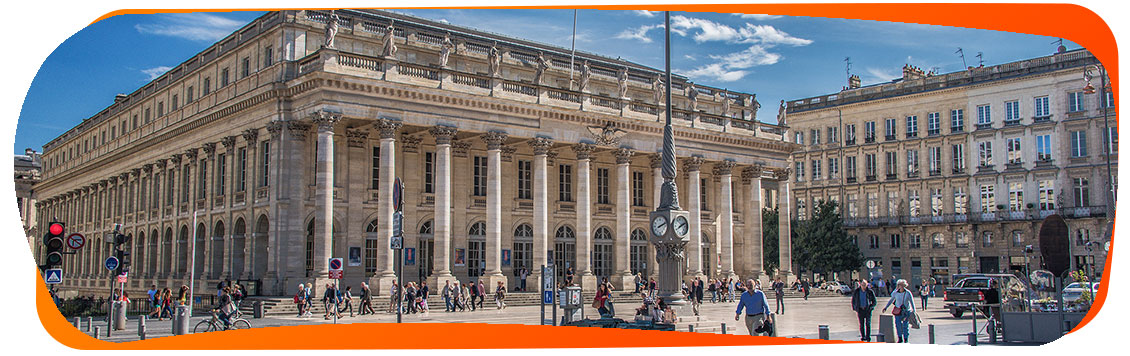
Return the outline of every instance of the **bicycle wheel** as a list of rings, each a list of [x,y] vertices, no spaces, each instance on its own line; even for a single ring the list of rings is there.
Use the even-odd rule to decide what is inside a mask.
[[[216,325],[209,320],[203,320],[197,324],[193,329],[193,333],[198,333],[209,332],[217,330]]]
[[[238,319],[233,321],[231,329],[250,329],[251,325],[248,320],[244,319]]]

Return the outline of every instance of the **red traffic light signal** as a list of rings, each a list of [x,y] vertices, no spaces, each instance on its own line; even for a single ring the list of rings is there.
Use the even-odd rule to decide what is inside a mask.
[[[56,222],[52,222],[49,226],[48,231],[51,235],[62,235],[64,232],[64,227],[63,223]]]
[[[48,232],[44,238],[43,242],[46,247],[45,264],[47,268],[56,268],[60,267],[63,261],[63,253],[64,243],[62,234],[65,232],[64,224],[60,222],[49,222]]]

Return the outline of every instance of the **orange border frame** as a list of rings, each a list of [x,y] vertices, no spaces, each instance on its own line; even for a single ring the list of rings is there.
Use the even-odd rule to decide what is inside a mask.
[[[58,313],[37,270],[36,305],[41,323],[49,334],[63,345],[78,349],[126,350],[131,349],[213,349],[217,348],[258,350],[275,349],[373,349],[535,348],[630,347],[719,346],[760,345],[833,344],[850,342],[655,331],[515,325],[438,323],[396,325],[384,323],[329,325],[304,325],[168,337],[120,343],[97,340],[77,329]],[[455,7],[465,9],[529,9],[672,10],[695,12],[731,12],[903,22],[1015,32],[1068,39],[1088,49],[1106,66],[1117,101],[1118,83],[1117,49],[1113,34],[1103,19],[1085,7],[1068,4],[758,4],[754,5],[641,5],[498,7]],[[251,9],[134,9],[113,11],[98,18],[94,22],[122,14],[254,11],[271,11],[280,9],[255,8]],[[1108,287],[1097,292],[1095,305],[1075,330],[1089,323],[1105,303]],[[332,343],[280,344],[278,340],[336,340]],[[490,336],[516,334],[522,334],[525,338],[510,338],[504,345]],[[447,335],[443,344],[438,344],[424,335]],[[1105,263],[1109,268],[1113,255],[1112,248]]]

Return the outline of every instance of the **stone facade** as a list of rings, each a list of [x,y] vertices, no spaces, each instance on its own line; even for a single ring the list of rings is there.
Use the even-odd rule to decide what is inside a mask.
[[[905,67],[902,80],[789,102],[789,139],[803,148],[793,152],[795,212],[802,220],[820,199],[839,200],[848,233],[856,238],[864,256],[882,266],[873,271],[861,270],[863,276],[895,276],[915,282],[931,276],[946,284],[952,274],[979,272],[1018,272],[1041,267],[1038,234],[1043,218],[1055,213],[1065,217],[1070,231],[1072,265],[1090,271],[1089,240],[1100,270],[1106,255],[1101,244],[1108,240],[1113,209],[1108,189],[1115,177],[1108,175],[1103,113],[1108,111],[1110,130],[1116,130],[1117,121],[1113,107],[1101,108],[1099,94],[1084,94],[1083,68],[1098,63],[1089,52],[1077,50],[1000,65],[938,75],[927,75],[913,67]],[[1109,160],[1117,172],[1117,133]],[[1025,246],[1030,245],[1035,249],[1026,264]]]
[[[40,154],[28,148],[23,155],[15,155],[14,160],[14,175],[15,191],[17,199],[17,205],[23,225],[23,230],[32,252],[38,261],[39,257],[43,254],[43,244],[35,245],[32,241],[39,241],[33,237],[41,232],[38,225],[37,206],[38,199],[35,190],[35,186],[42,178],[42,164]]]
[[[585,289],[593,289],[599,276],[626,287],[633,272],[655,276],[654,252],[647,240],[647,214],[656,205],[658,169],[653,158],[661,147],[662,105],[653,99],[659,70],[585,53],[588,83],[582,91],[570,90],[567,50],[407,16],[371,10],[338,10],[339,28],[333,41],[324,40],[328,12],[287,10],[267,14],[45,145],[45,178],[40,187],[39,211],[67,222],[69,231],[84,232],[92,241],[78,254],[65,259],[65,288],[98,292],[110,278],[100,262],[110,248],[100,237],[118,222],[132,239],[131,289],[186,284],[190,266],[195,266],[201,291],[223,279],[241,280],[257,294],[288,295],[297,283],[325,281],[328,257],[347,257],[344,284],[371,283],[378,294],[386,294],[395,274],[390,248],[393,180],[404,180],[405,280],[426,280],[434,286],[448,280],[496,282],[516,287],[518,267],[531,268],[531,289],[542,264],[575,267]],[[755,97],[697,85],[694,106],[684,93],[692,85],[679,77],[673,83],[679,158],[696,164],[695,179],[680,176],[679,185],[702,191],[700,255],[692,271],[749,276],[760,274],[760,210],[794,146],[782,138],[783,127],[757,122]],[[382,49],[385,38],[392,38],[396,51]],[[455,51],[447,53],[444,36],[450,36]],[[393,36],[385,36],[391,21]]]

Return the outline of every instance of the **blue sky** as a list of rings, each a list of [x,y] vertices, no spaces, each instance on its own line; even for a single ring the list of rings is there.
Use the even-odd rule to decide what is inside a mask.
[[[738,14],[672,12],[672,69],[698,83],[756,94],[763,107],[758,119],[774,123],[777,102],[837,92],[846,84],[845,57],[851,57],[851,73],[859,75],[865,85],[888,81],[900,76],[904,63],[944,73],[963,69],[962,60],[954,51],[963,48],[968,65],[977,65],[979,51],[986,66],[1054,53],[1056,38],[962,28],[874,21]],[[61,44],[42,65],[29,89],[17,126],[14,151],[21,155],[27,146],[40,151],[43,144],[113,103],[114,94],[131,92],[262,14],[262,11],[182,14],[124,15],[113,17],[86,27]],[[623,59],[663,69],[663,14],[659,12],[584,10],[578,12],[576,49]],[[568,48],[572,38],[573,10],[454,10],[398,10],[403,13]],[[1080,46],[1065,40],[1064,44],[1071,50]]]

